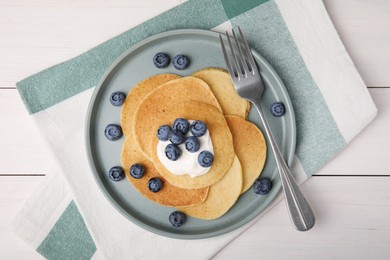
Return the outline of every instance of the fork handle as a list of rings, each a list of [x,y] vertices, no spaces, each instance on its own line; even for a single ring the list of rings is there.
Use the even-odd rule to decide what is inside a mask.
[[[271,147],[271,149],[274,155],[282,183],[283,190],[285,195],[287,206],[288,207],[291,220],[293,223],[295,228],[300,231],[305,231],[309,230],[314,226],[315,222],[315,217],[311,208],[296,183],[275,141],[272,133],[269,126],[262,109],[260,101],[256,101],[252,102],[255,106],[260,116],[262,122]]]

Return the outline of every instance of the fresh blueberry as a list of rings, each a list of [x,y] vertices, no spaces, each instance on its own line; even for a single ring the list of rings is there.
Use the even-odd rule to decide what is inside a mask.
[[[197,120],[192,123],[190,128],[191,132],[194,136],[199,137],[203,136],[206,132],[207,130],[207,126],[203,121]]]
[[[113,141],[117,140],[123,135],[121,127],[118,125],[113,124],[110,124],[105,128],[105,132],[104,133],[108,140]]]
[[[176,130],[172,130],[170,133],[168,138],[171,143],[177,145],[181,144],[182,143],[183,143],[185,136],[180,132]]]
[[[211,152],[207,151],[203,151],[199,154],[198,158],[198,162],[201,166],[207,168],[205,167],[210,167],[212,165],[214,158],[213,154]]]
[[[278,117],[282,116],[285,112],[285,107],[283,103],[281,102],[274,102],[271,106],[271,108],[270,109],[273,116]]]
[[[189,122],[183,118],[177,118],[173,123],[173,129],[178,131],[184,134],[187,134],[189,130],[190,126]]]
[[[200,143],[198,138],[194,136],[190,136],[185,139],[185,146],[186,150],[192,153],[196,152],[198,151],[200,147]]]
[[[166,157],[170,160],[175,161],[180,157],[181,153],[182,153],[180,148],[176,145],[172,144],[168,144],[165,148],[165,152],[164,150]]]
[[[145,170],[144,166],[138,163],[133,165],[130,168],[130,174],[133,178],[138,179],[142,178],[144,176]]]
[[[126,97],[124,93],[120,92],[113,92],[110,97],[110,103],[114,106],[121,106],[124,102]]]
[[[173,60],[173,65],[176,69],[180,70],[184,70],[185,69],[189,66],[190,62],[190,60],[188,56],[180,54],[179,54],[175,56]]]
[[[185,214],[179,211],[173,211],[169,216],[169,220],[171,224],[175,227],[181,227],[184,222],[185,224],[186,218]]]
[[[170,58],[168,54],[160,52],[154,55],[153,60],[154,65],[158,68],[164,68],[168,66],[170,62]]]
[[[271,189],[272,187],[272,183],[270,179],[265,177],[260,177],[255,180],[253,185],[253,189],[256,194],[264,195],[268,193]]]
[[[112,167],[109,171],[109,178],[114,181],[118,181],[122,180],[125,176],[123,168],[119,166],[114,166],[116,167]]]
[[[167,141],[169,137],[169,135],[171,131],[172,130],[170,126],[166,125],[163,125],[162,127],[161,125],[157,131],[156,135],[159,140],[163,141]]]
[[[149,190],[155,193],[160,191],[163,187],[163,183],[161,179],[157,177],[153,177],[155,178],[151,178],[148,182],[148,186]]]

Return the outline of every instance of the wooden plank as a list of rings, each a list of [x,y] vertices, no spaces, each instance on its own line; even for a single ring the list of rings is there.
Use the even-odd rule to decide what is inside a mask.
[[[38,186],[44,181],[45,177],[0,177],[0,259],[43,259],[41,256],[16,236],[12,232],[10,225],[10,223],[17,212],[18,212],[25,202],[32,194]]]
[[[317,258],[370,259],[374,258],[387,259],[390,255],[388,244],[390,240],[389,213],[389,177],[332,177],[316,176],[305,183],[303,188],[317,215],[317,224],[314,230],[307,233],[300,233],[292,230],[284,204],[279,204],[267,215],[220,253],[216,259],[258,258],[265,259],[287,259]],[[31,74],[72,57],[183,1],[179,0],[166,0],[131,1],[119,0],[109,1],[97,0],[92,2],[87,0],[74,1],[44,0],[31,1],[19,0],[0,0],[0,88],[14,88],[15,82]],[[367,84],[371,86],[390,86],[390,75],[387,71],[390,66],[390,21],[389,16],[390,2],[383,0],[364,1],[348,0],[323,0],[347,49]],[[1,89],[0,94],[0,146],[0,173],[41,173],[47,169],[51,156],[26,112],[15,90]],[[390,90],[370,89],[379,110],[378,118],[343,152],[322,170],[320,174],[337,174],[390,175],[388,159],[390,140],[388,136],[390,125]],[[22,242],[9,231],[9,221],[44,177],[8,177],[0,176],[0,259],[42,259],[37,253]]]
[[[52,161],[50,153],[46,147],[44,142],[32,121],[29,117],[18,95],[16,90],[10,89],[0,91],[0,122],[8,122],[5,124],[0,124],[0,161],[0,174],[19,173],[44,173],[47,168]],[[390,162],[388,158],[390,151],[390,113],[390,88],[373,88],[369,90],[379,110],[377,118],[354,140],[349,144],[347,148],[338,155],[317,174],[321,175],[374,175],[383,174],[390,175]]]
[[[388,259],[390,255],[390,249],[388,245],[390,240],[390,223],[388,219],[390,212],[390,192],[388,188],[390,184],[390,177],[313,177],[301,186],[304,193],[311,204],[316,215],[316,226],[308,232],[297,232],[291,225],[284,202],[280,203],[243,234],[237,238],[219,253],[215,259],[273,259]]]
[[[30,75],[38,72],[46,68],[76,56],[105,41],[178,4],[178,0],[160,1],[160,4],[153,5],[158,1],[147,1],[130,1],[124,7],[125,1],[119,1],[118,6],[114,3],[103,5],[103,2],[92,7],[92,2],[83,1],[81,8],[75,1],[58,1],[54,4],[49,1],[40,1],[40,6],[31,5],[27,7],[23,5],[15,6],[1,6],[0,11],[0,58],[0,69],[1,73],[0,86],[14,86],[16,82]]]
[[[43,174],[53,161],[52,156],[32,120],[29,116],[16,90],[14,89],[0,89],[0,122],[2,122],[0,125],[0,174]]]
[[[239,258],[270,259],[301,259],[302,255],[308,258],[318,256],[322,259],[338,258],[347,259],[385,259],[390,256],[390,249],[388,245],[390,238],[390,223],[388,219],[390,212],[390,202],[389,177],[319,177],[312,178],[302,185],[302,190],[311,204],[316,215],[317,223],[313,230],[303,233],[295,231],[291,225],[284,202],[279,203],[272,210],[220,252],[215,259],[235,259]],[[0,184],[0,259],[29,259],[30,254],[38,259],[39,255],[12,234],[9,224],[13,217],[22,205],[44,178],[28,177],[2,177]]]
[[[120,0],[108,1],[50,1],[46,0],[32,1],[24,1],[0,0],[0,70],[3,74],[0,78],[0,88],[14,86],[16,82],[43,69],[73,57],[122,32],[184,1],[176,0],[160,1],[156,0],[144,1],[133,0],[129,1]],[[390,74],[386,72],[390,65],[390,46],[388,42],[390,35],[390,20],[388,15],[390,7],[390,2],[385,0],[365,1],[346,0],[342,1],[332,0],[324,0],[326,6],[347,49],[362,75],[367,85],[372,86],[390,86]]]
[[[369,86],[390,86],[390,74],[388,73],[390,66],[390,46],[389,42],[390,36],[390,1],[384,0],[359,1],[353,0],[323,0],[329,14],[339,34],[358,70],[361,74],[365,82]]]

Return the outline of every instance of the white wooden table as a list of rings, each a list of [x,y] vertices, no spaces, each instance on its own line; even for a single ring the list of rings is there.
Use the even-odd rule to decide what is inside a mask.
[[[390,259],[390,0],[325,0],[325,4],[336,27],[347,49],[366,83],[379,111],[377,118],[342,153],[308,181],[301,186],[317,216],[315,229],[305,233],[296,232],[291,225],[284,203],[280,203],[252,227],[221,251],[215,258],[220,259],[250,258],[255,259],[310,259],[314,257],[322,259]],[[61,1],[57,0],[0,0],[0,259],[42,259],[42,257],[10,232],[9,222],[38,185],[46,178],[45,173],[52,161],[43,141],[28,115],[15,89],[15,83],[22,78],[77,55],[143,21],[179,4],[181,0],[114,0],[110,1],[98,0]]]

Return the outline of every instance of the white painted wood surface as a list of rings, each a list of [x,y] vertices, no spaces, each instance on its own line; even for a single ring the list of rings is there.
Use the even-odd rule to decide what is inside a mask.
[[[258,222],[219,253],[215,259],[310,259],[314,257],[321,259],[390,259],[390,253],[390,184],[390,29],[390,0],[324,0],[325,4],[340,36],[367,85],[379,111],[377,118],[338,156],[302,186],[317,215],[317,226],[308,233],[295,232],[290,224],[284,202],[280,203]],[[9,222],[25,201],[45,178],[44,174],[51,162],[51,155],[24,108],[15,88],[15,83],[20,79],[79,54],[147,19],[184,1],[182,0],[115,0],[111,1],[95,0],[64,1],[54,0],[0,0],[0,230],[0,259],[42,259],[42,257],[12,234],[9,227]]]

